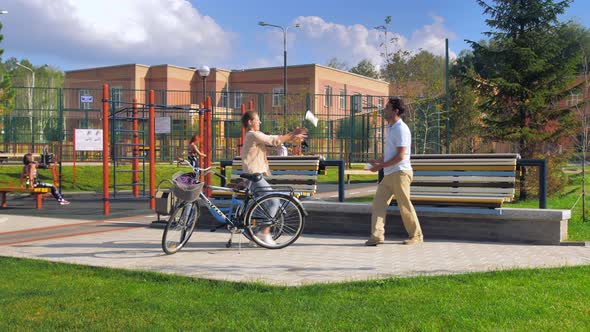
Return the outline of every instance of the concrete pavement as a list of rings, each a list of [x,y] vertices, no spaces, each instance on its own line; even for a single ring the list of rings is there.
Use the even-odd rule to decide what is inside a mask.
[[[258,281],[270,284],[293,286],[314,283],[339,282],[394,277],[450,274],[520,268],[539,268],[590,264],[590,248],[579,246],[544,246],[436,240],[430,240],[426,236],[426,243],[414,246],[401,245],[402,238],[387,239],[386,244],[376,247],[365,247],[362,242],[366,239],[357,237],[304,235],[292,246],[279,250],[272,250],[248,247],[243,237],[242,248],[238,249],[238,239],[234,237],[234,248],[224,248],[230,234],[223,232],[212,233],[201,229],[192,237],[187,247],[177,254],[169,256],[165,255],[160,247],[162,230],[149,227],[150,222],[155,219],[155,215],[126,216],[107,220],[72,219],[1,214],[0,219],[0,256],[21,257],[87,265],[152,271],[218,280],[241,281]]]

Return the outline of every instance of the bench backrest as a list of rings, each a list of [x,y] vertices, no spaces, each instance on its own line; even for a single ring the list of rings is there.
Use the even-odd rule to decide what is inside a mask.
[[[513,200],[515,193],[515,183],[518,154],[452,154],[450,155],[412,155],[411,161],[414,172],[414,177],[411,187],[411,193],[412,201],[418,204],[439,205],[453,206],[451,205],[471,206],[500,207],[503,202]]]
[[[271,186],[288,186],[292,187],[296,196],[314,196],[317,190],[317,181],[320,163],[320,156],[269,156],[268,160],[272,175],[265,178]],[[232,168],[231,183],[237,182],[242,171],[242,159],[238,157],[232,160]]]

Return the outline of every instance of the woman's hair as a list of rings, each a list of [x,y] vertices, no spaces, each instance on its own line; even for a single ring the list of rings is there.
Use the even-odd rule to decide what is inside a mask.
[[[253,120],[257,112],[255,111],[249,110],[251,111],[246,111],[242,116],[241,121],[243,128],[248,129],[248,125],[250,120]]]
[[[23,164],[26,165],[27,165],[34,162],[33,157],[31,153],[28,153],[23,156]]]
[[[191,136],[189,143],[189,144],[194,143],[196,143],[199,139],[199,135],[195,135]]]
[[[396,108],[398,110],[398,114],[401,115],[405,112],[406,108],[402,100],[398,98],[394,97],[390,97],[388,102],[392,105],[392,108],[395,112]]]

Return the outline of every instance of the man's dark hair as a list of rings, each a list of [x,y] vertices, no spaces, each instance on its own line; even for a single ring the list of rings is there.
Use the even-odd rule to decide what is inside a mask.
[[[398,114],[401,115],[405,112],[406,108],[403,102],[400,98],[394,97],[390,97],[388,103],[392,105],[392,109],[395,110],[397,109],[398,110]]]

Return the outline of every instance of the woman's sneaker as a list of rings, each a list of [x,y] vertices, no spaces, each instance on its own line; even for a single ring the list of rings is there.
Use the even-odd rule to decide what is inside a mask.
[[[259,237],[262,241],[269,245],[275,246],[277,245],[270,234],[261,234]]]
[[[59,204],[62,205],[69,205],[70,203],[70,202],[64,199],[60,200],[59,199]]]

